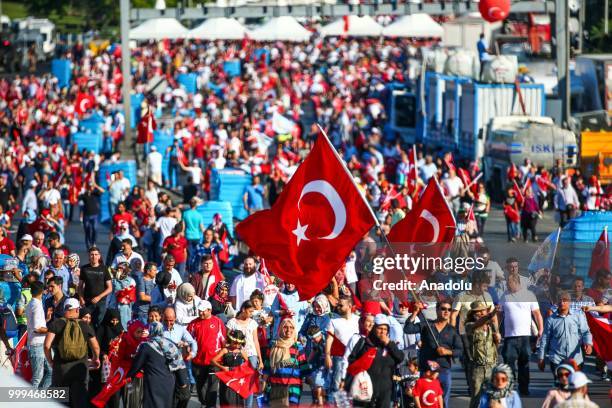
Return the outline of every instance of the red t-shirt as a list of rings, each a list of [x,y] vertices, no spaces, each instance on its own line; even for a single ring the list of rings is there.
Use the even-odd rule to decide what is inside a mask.
[[[11,239],[7,237],[4,237],[0,242],[0,254],[10,255],[12,251],[16,250],[15,249],[15,245]]]
[[[131,213],[127,212],[122,213],[124,214],[120,214],[118,213],[113,215],[112,219],[114,228],[114,233],[118,233],[119,231],[119,223],[123,221],[125,222],[131,227],[133,221],[133,217]]]
[[[175,258],[176,263],[181,263],[186,262],[187,258],[186,254],[186,250],[188,246],[188,242],[185,237],[181,236],[168,236],[163,243],[163,248],[166,248],[168,253]]]
[[[439,381],[436,379],[432,380],[428,380],[424,378],[421,378],[417,380],[413,389],[413,394],[415,398],[419,398],[420,403],[423,408],[427,407],[442,408],[442,404],[439,404],[438,397],[443,396],[443,391]]]

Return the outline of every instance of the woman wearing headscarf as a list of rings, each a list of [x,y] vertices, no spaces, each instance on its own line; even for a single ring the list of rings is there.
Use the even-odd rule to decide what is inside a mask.
[[[177,299],[175,303],[176,323],[185,326],[198,317],[198,313],[197,306],[201,300],[195,293],[194,287],[190,283],[184,282],[177,289]]]
[[[132,316],[132,307],[136,299],[136,294],[135,281],[130,275],[131,269],[128,262],[121,262],[118,265],[112,280],[113,293],[110,301],[109,308],[118,308],[122,327],[126,327]]]
[[[307,362],[303,347],[297,340],[297,334],[296,325],[292,318],[287,317],[280,322],[278,330],[278,335],[269,350],[266,369],[268,388],[268,397],[271,406],[283,406],[298,405],[300,400],[302,384],[302,380]]]
[[[330,304],[326,296],[322,294],[318,294],[315,298],[311,305],[311,311],[306,316],[298,335],[299,338],[308,337],[307,334],[309,327],[314,326],[325,329],[327,328],[331,317],[330,318],[331,309]]]
[[[571,395],[569,378],[576,370],[575,364],[572,360],[562,362],[556,369],[555,373],[556,380],[554,389],[548,391],[547,395],[542,405],[542,408],[554,408],[563,402],[569,399]],[[585,399],[589,401],[588,395],[585,395]]]
[[[511,367],[505,364],[499,364],[493,369],[491,379],[482,388],[480,394],[480,402],[478,406],[480,408],[521,408],[522,406],[520,398],[517,392],[513,390],[514,386],[514,377]]]
[[[110,374],[110,368],[109,353],[112,348],[111,343],[116,339],[120,337],[123,331],[123,328],[120,323],[120,316],[117,309],[108,309],[100,326],[95,333],[100,346],[100,354],[101,368],[97,370],[90,370],[90,383],[88,391],[92,397],[98,394],[101,388],[103,380],[105,383],[107,379],[103,379],[105,369],[107,374]],[[118,400],[113,398],[109,405],[113,406],[118,406]]]
[[[214,294],[207,299],[212,304],[212,314],[219,317],[224,320],[222,316],[217,316],[225,314],[226,309],[228,304],[232,305],[229,296],[229,284],[225,281],[221,281],[216,285],[214,290]],[[225,322],[227,321],[227,317],[225,317]]]
[[[80,273],[80,260],[79,255],[75,253],[68,254],[66,265],[72,278],[73,285],[75,289],[79,287]]]
[[[139,346],[134,360],[130,369],[127,374],[127,378],[134,378],[141,369],[144,374],[144,393],[143,406],[150,408],[166,408],[173,406],[173,393],[169,390],[174,390],[175,382],[178,382],[179,388],[186,388],[189,382],[181,353],[174,343],[163,337],[163,325],[158,322],[152,322],[149,327],[149,338]]]
[[[216,232],[223,245],[223,240],[224,236],[229,241],[229,245],[233,245],[234,243],[233,239],[226,224],[222,221],[222,217],[220,213],[215,213],[213,217],[213,222],[209,225],[207,229],[211,229],[215,234]]]

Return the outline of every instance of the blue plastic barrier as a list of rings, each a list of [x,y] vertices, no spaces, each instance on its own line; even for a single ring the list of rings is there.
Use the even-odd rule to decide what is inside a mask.
[[[592,251],[602,232],[607,225],[609,229],[612,225],[612,211],[604,212],[585,212],[579,217],[572,219],[562,231],[560,239],[560,247],[557,252],[560,257],[560,264],[562,269],[573,263],[576,268],[576,275],[585,278],[587,287],[590,287],[590,279],[588,275],[591,261]]]
[[[262,57],[263,56],[264,56],[266,65],[269,65],[270,61],[270,51],[266,49],[256,49],[253,54],[253,57],[255,61],[261,61]]]
[[[136,163],[133,159],[128,161],[122,161],[115,163],[104,163],[100,165],[99,172],[99,178],[98,183],[103,189],[107,190],[109,183],[111,174],[120,170],[122,170],[125,176],[130,182],[132,187],[136,185],[137,181],[137,174]],[[100,222],[108,222],[111,218],[109,206],[109,194],[106,190],[102,195],[100,200],[101,207]]]
[[[88,151],[93,151],[98,154],[102,152],[104,147],[104,140],[102,133],[77,132],[72,135],[72,143],[77,145],[79,151],[82,151],[84,149]]]
[[[227,201],[231,203],[234,218],[241,220],[247,217],[248,213],[244,208],[244,203],[243,199],[245,188],[251,184],[252,176],[239,169],[224,169],[222,170],[213,170],[212,174],[211,199],[219,201]]]
[[[186,92],[193,94],[197,91],[197,74],[193,73],[186,73],[182,74],[179,74],[177,79],[179,84],[185,88]]]
[[[231,203],[227,201],[208,201],[203,204],[197,207],[198,212],[202,215],[204,219],[204,223],[205,227],[211,224],[213,220],[213,216],[218,212],[222,217],[223,222],[227,225],[228,230],[231,236],[235,235],[234,234],[233,215],[233,209]]]
[[[52,59],[51,70],[52,74],[58,79],[58,87],[63,88],[68,87],[70,84],[72,72],[71,71],[70,61],[65,59]]]
[[[144,95],[140,93],[131,95],[131,116],[130,114],[131,120],[131,129],[135,129],[137,125],[141,118],[141,106],[144,99]]]
[[[103,125],[105,121],[104,117],[103,117],[97,113],[94,113],[87,118],[79,122],[79,129],[86,133],[93,133],[102,134],[103,130]]]
[[[229,76],[232,77],[240,76],[241,74],[241,65],[240,60],[233,60],[229,61],[225,61],[223,65],[224,72]]]

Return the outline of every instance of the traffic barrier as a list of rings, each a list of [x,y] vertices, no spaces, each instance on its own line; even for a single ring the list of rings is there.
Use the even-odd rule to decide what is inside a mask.
[[[234,218],[241,220],[247,217],[248,214],[244,207],[243,197],[244,197],[245,188],[251,184],[252,177],[242,170],[236,169],[225,169],[221,170],[212,170],[211,200],[226,201],[231,203]]]
[[[223,222],[225,223],[231,236],[234,236],[233,209],[231,203],[228,201],[208,201],[203,204],[197,207],[197,211],[202,215],[204,219],[204,223],[205,227],[211,224],[213,220],[213,216],[218,212],[222,217]]]
[[[104,163],[100,165],[98,176],[99,178],[98,183],[105,191],[101,196],[100,204],[101,206],[100,221],[105,222],[110,221],[111,217],[109,206],[109,196],[108,187],[110,183],[112,174],[122,169],[125,177],[129,180],[132,187],[137,184],[137,173],[136,162],[133,160],[127,160],[111,163]]]
[[[52,74],[58,79],[58,86],[61,88],[67,88],[70,84],[72,74],[71,67],[71,62],[66,59],[52,59],[51,70]]]

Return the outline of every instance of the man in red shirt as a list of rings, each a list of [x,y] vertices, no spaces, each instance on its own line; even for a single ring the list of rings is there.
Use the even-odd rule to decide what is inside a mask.
[[[116,234],[120,232],[119,228],[121,223],[124,222],[128,224],[131,228],[135,227],[135,221],[133,215],[129,212],[126,211],[125,203],[122,202],[117,205],[117,211],[112,217],[113,234]]]
[[[224,345],[226,330],[224,323],[217,317],[212,314],[212,304],[206,300],[201,300],[197,306],[199,317],[191,322],[186,329],[191,334],[198,345],[197,355],[193,358],[192,363],[193,372],[196,379],[196,383],[198,398],[203,407],[212,407],[216,406],[218,384],[218,378],[214,375],[210,375],[215,371],[211,361]]]
[[[173,229],[172,234],[165,239],[163,243],[163,251],[174,256],[176,263],[175,268],[179,273],[184,282],[188,282],[189,278],[186,272],[186,267],[188,242],[184,235],[182,223],[178,223]]]
[[[13,241],[8,237],[5,229],[0,227],[0,254],[15,256],[15,245]]]

